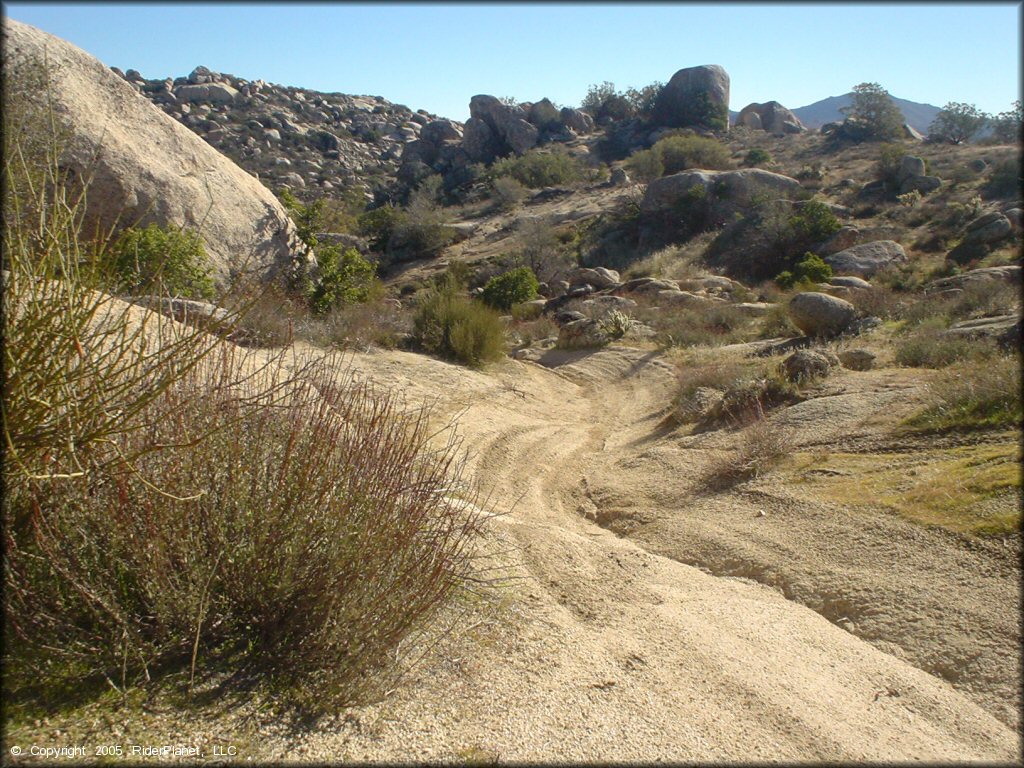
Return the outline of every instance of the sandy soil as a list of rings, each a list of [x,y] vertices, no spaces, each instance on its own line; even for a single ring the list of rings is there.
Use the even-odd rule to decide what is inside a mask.
[[[510,361],[481,374],[401,351],[356,356],[356,374],[402,390],[412,403],[446,393],[442,408],[457,413],[476,477],[498,505],[515,509],[493,522],[492,541],[506,551],[507,572],[517,576],[490,607],[478,608],[471,631],[446,638],[412,676],[381,703],[361,708],[305,731],[265,728],[265,759],[359,760],[644,761],[874,760],[1005,761],[1021,758],[1015,718],[1019,677],[1019,572],[1017,559],[993,547],[967,548],[963,540],[879,513],[869,517],[807,499],[778,481],[750,484],[717,495],[693,494],[710,454],[730,437],[719,433],[682,437],[658,429],[672,382],[671,370],[652,353],[614,347],[594,353],[549,353],[543,365]],[[870,413],[906,399],[899,393],[912,385],[884,371],[866,375],[830,417],[802,418],[816,400],[779,414],[802,442],[849,440],[870,429]]]
[[[355,353],[338,370],[402,392],[410,406],[432,402],[440,422],[457,416],[472,475],[498,511],[484,546],[500,583],[481,597],[463,596],[442,618],[456,628],[436,641],[402,649],[401,659],[425,658],[377,702],[302,724],[244,706],[187,723],[171,704],[156,702],[72,724],[46,721],[13,736],[56,743],[145,736],[145,743],[229,744],[240,733],[238,760],[341,762],[883,761],[1019,762],[1020,600],[1019,544],[977,543],[870,509],[822,502],[784,470],[728,490],[708,491],[702,479],[714,458],[735,447],[743,434],[725,429],[696,435],[663,427],[674,381],[673,369],[655,352],[615,346],[594,352],[547,352],[539,363],[508,360],[481,373],[404,351]],[[814,398],[769,417],[792,435],[795,450],[875,448],[887,440],[886,421],[911,407],[918,382],[896,369],[857,374],[845,371],[824,383]],[[301,345],[291,352],[297,361],[317,351]]]

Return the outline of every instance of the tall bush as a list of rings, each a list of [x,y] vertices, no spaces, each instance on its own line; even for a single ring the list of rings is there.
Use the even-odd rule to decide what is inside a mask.
[[[214,297],[215,290],[205,249],[198,233],[180,229],[151,224],[143,229],[131,227],[124,229],[111,249],[110,257],[113,261],[119,290],[132,293],[144,290],[153,290],[187,298],[210,299]]]
[[[536,298],[539,284],[532,270],[528,267],[520,267],[490,279],[484,287],[481,297],[483,302],[494,309],[508,311],[515,304],[521,303]]]
[[[413,339],[423,350],[475,367],[501,359],[505,352],[505,330],[497,312],[466,296],[454,280],[444,280],[425,294],[419,306],[414,321]]]

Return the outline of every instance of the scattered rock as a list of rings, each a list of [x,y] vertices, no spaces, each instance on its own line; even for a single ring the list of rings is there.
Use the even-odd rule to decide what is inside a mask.
[[[849,349],[841,352],[838,356],[840,361],[845,368],[857,371],[864,371],[871,370],[874,364],[876,358],[875,354],[867,350],[861,349]]]
[[[853,246],[837,253],[827,256],[824,260],[837,273],[852,274],[868,278],[880,269],[891,264],[905,262],[907,258],[905,251],[899,243],[889,240],[883,240]]]
[[[599,290],[616,286],[620,284],[620,276],[618,272],[601,267],[593,268],[580,267],[576,269],[568,277],[570,288],[580,285],[590,285]]]
[[[775,135],[804,132],[806,129],[793,112],[774,100],[763,104],[753,103],[743,108],[736,119],[736,124],[756,129],[761,129]]]
[[[842,299],[816,292],[803,292],[794,296],[788,306],[788,313],[795,326],[810,337],[828,337],[837,336],[848,328],[856,316],[856,311],[853,305]]]
[[[938,279],[930,282],[924,287],[927,293],[938,292],[955,289],[962,289],[969,286],[982,285],[994,285],[1005,284],[1017,286],[1021,285],[1022,279],[1022,267],[1018,265],[1003,266],[982,268],[968,271],[960,274]]]
[[[784,374],[789,381],[796,382],[804,382],[818,378],[823,378],[829,375],[833,364],[828,357],[820,352],[813,350],[799,350],[787,357],[782,364]]]
[[[834,286],[840,286],[855,289],[870,289],[872,284],[861,278],[854,276],[837,276],[830,279],[829,283]]]
[[[1002,347],[1014,349],[1020,347],[1022,318],[1012,314],[993,317],[989,317],[962,321],[954,324],[944,331],[944,335],[951,337],[970,338],[988,338],[996,340]]]

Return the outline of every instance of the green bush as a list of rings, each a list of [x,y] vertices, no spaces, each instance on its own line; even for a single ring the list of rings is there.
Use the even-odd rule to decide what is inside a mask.
[[[790,248],[798,248],[804,250],[809,247],[827,239],[837,232],[842,227],[841,223],[825,203],[815,200],[809,200],[790,216],[788,221],[789,235],[791,241]]]
[[[481,297],[483,302],[494,309],[506,311],[510,310],[512,305],[528,301],[536,298],[539,285],[537,278],[529,267],[521,267],[491,278],[484,287]]]
[[[746,154],[743,163],[745,166],[752,167],[769,164],[773,161],[769,152],[762,148],[751,148]]]
[[[731,168],[730,156],[726,146],[717,140],[700,136],[682,135],[674,135],[662,138],[649,149],[635,152],[626,161],[626,166],[633,175],[643,180],[649,181],[662,176],[693,168],[718,170]]]
[[[505,353],[505,328],[498,314],[490,308],[463,295],[454,281],[444,281],[427,292],[419,306],[413,324],[413,339],[424,350],[465,364],[472,367],[481,367],[484,363],[501,359]]]
[[[666,175],[675,173],[692,168],[715,170],[727,169],[731,167],[730,155],[727,146],[715,139],[698,136],[667,136],[655,143],[652,149],[660,154]]]
[[[793,271],[783,271],[777,276],[775,281],[782,289],[789,289],[799,284],[813,284],[827,282],[833,275],[832,268],[818,256],[808,251],[803,259],[794,266]]]
[[[366,211],[357,218],[357,233],[368,238],[370,242],[370,246],[374,251],[381,252],[385,251],[395,228],[402,215],[400,210],[390,204]]]
[[[310,297],[310,306],[314,313],[322,314],[337,306],[368,301],[375,286],[375,266],[362,257],[356,249],[331,245],[319,247],[316,254],[319,268],[319,280],[316,284]]]
[[[522,156],[500,160],[492,166],[491,173],[494,177],[509,176],[529,188],[534,189],[571,183],[584,178],[587,170],[578,159],[563,152],[531,150]]]
[[[887,91],[877,83],[861,83],[853,88],[850,106],[839,109],[846,117],[838,131],[834,135],[836,139],[844,139],[855,142],[878,141],[893,141],[901,138],[904,117]]]
[[[493,180],[491,184],[491,199],[496,209],[500,211],[510,211],[517,207],[525,198],[528,193],[526,187],[513,177],[509,176],[501,176]]]
[[[209,275],[210,269],[202,239],[197,233],[170,227],[165,229],[154,223],[143,229],[125,228],[111,249],[109,255],[116,273],[117,290],[129,293],[154,289],[188,298],[209,299],[215,295],[215,287]]]

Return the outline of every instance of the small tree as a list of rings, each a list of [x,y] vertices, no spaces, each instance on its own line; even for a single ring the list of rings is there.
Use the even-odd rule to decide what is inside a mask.
[[[110,251],[120,290],[131,292],[154,288],[158,284],[166,291],[187,298],[212,299],[215,293],[214,283],[209,275],[210,267],[201,237],[195,232],[151,224],[143,229],[125,228]]]
[[[1003,112],[994,117],[992,121],[994,136],[998,141],[1005,143],[1020,143],[1022,136],[1022,125],[1024,125],[1024,111],[1021,100],[1016,100],[1009,111]]]
[[[846,118],[839,133],[845,138],[855,141],[888,141],[900,138],[902,133],[903,116],[887,91],[877,83],[863,83],[854,87],[850,106],[840,109]]]
[[[528,267],[520,267],[490,279],[484,288],[481,298],[486,305],[498,310],[509,310],[513,305],[527,301],[536,297],[539,284],[533,271]]]
[[[938,114],[929,128],[929,139],[941,141],[956,145],[966,142],[980,131],[990,119],[986,113],[982,112],[973,104],[948,102]]]

